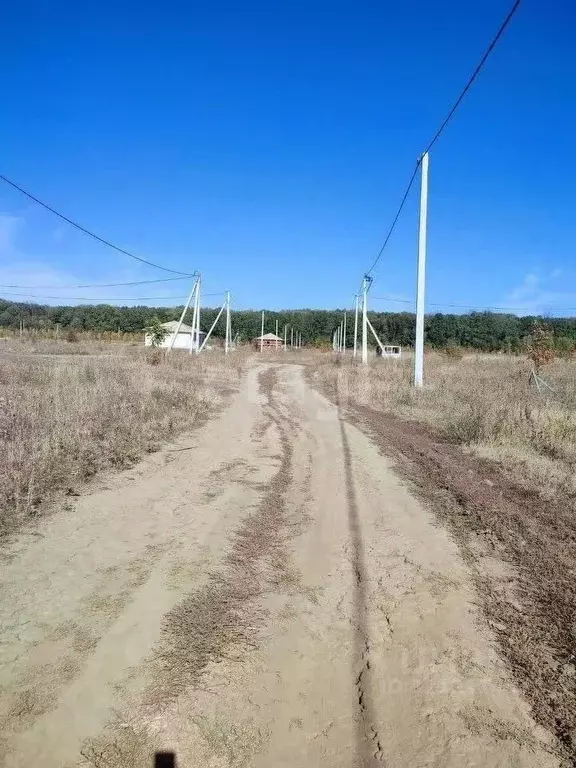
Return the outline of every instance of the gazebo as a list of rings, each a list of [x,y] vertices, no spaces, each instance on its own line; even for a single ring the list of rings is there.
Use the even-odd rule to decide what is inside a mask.
[[[267,333],[259,337],[254,340],[254,346],[258,349],[278,349],[282,348],[283,344],[283,340],[279,337],[273,333]]]

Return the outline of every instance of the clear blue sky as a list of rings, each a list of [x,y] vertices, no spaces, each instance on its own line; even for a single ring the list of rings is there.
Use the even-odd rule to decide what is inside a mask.
[[[292,2],[111,4],[9,3],[2,13],[0,171],[95,231],[140,255],[181,270],[201,269],[207,292],[230,288],[241,307],[329,307],[349,305],[365,270],[374,258],[418,155],[455,98],[508,9],[510,0],[371,2]],[[576,307],[575,210],[576,56],[573,51],[576,10],[571,0],[524,0],[514,21],[431,156],[428,300],[433,303],[516,306],[534,310]],[[66,226],[4,185],[0,185],[0,283],[57,284],[153,278],[164,275],[107,250]],[[414,293],[418,195],[413,193],[397,231],[375,275],[374,295],[412,299]],[[64,296],[181,296],[186,290],[170,283],[163,286],[55,293]],[[374,308],[403,306],[376,301]]]

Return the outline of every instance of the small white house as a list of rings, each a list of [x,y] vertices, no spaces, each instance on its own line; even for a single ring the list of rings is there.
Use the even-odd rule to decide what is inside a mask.
[[[166,348],[170,347],[174,336],[173,348],[177,348],[186,349],[195,348],[196,344],[196,339],[192,339],[192,327],[182,323],[176,336],[176,332],[178,325],[178,321],[170,321],[161,325],[167,332],[163,341],[160,346]],[[201,346],[207,334],[201,331],[198,333],[198,339],[197,343]],[[152,346],[152,340],[149,334],[145,335],[145,346]]]

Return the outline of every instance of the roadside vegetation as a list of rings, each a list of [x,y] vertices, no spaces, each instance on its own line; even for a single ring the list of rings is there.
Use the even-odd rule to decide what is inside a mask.
[[[497,461],[518,481],[535,481],[544,496],[553,496],[559,493],[573,500],[576,496],[576,361],[571,358],[559,358],[542,366],[523,356],[465,354],[461,348],[449,348],[444,352],[429,352],[425,359],[425,386],[419,392],[412,387],[412,358],[407,355],[400,361],[372,358],[368,370],[354,363],[350,357],[345,360],[325,355],[313,367],[313,382],[339,397],[341,404],[356,403],[403,418],[428,424],[448,439],[465,447],[480,456]],[[552,389],[544,386],[540,392],[530,375],[534,368]]]
[[[41,512],[45,503],[61,492],[76,493],[82,484],[102,470],[127,468],[147,453],[157,450],[165,440],[201,423],[215,411],[238,381],[242,368],[242,353],[235,353],[228,362],[219,350],[198,358],[177,351],[167,356],[159,350],[118,344],[58,341],[21,342],[2,340],[0,348],[0,533],[8,532],[21,522]]]

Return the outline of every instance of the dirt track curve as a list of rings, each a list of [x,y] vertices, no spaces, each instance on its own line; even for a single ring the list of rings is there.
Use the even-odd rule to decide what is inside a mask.
[[[342,419],[338,409],[306,384],[299,366],[261,364],[250,369],[239,393],[221,415],[129,471],[107,479],[105,486],[73,500],[71,505],[11,540],[1,553],[0,731],[3,766],[142,766],[157,749],[175,751],[180,768],[206,766],[210,768],[345,766],[546,768],[557,765],[547,734],[533,723],[527,706],[511,680],[477,608],[471,578],[451,537],[407,490],[370,438]]]

